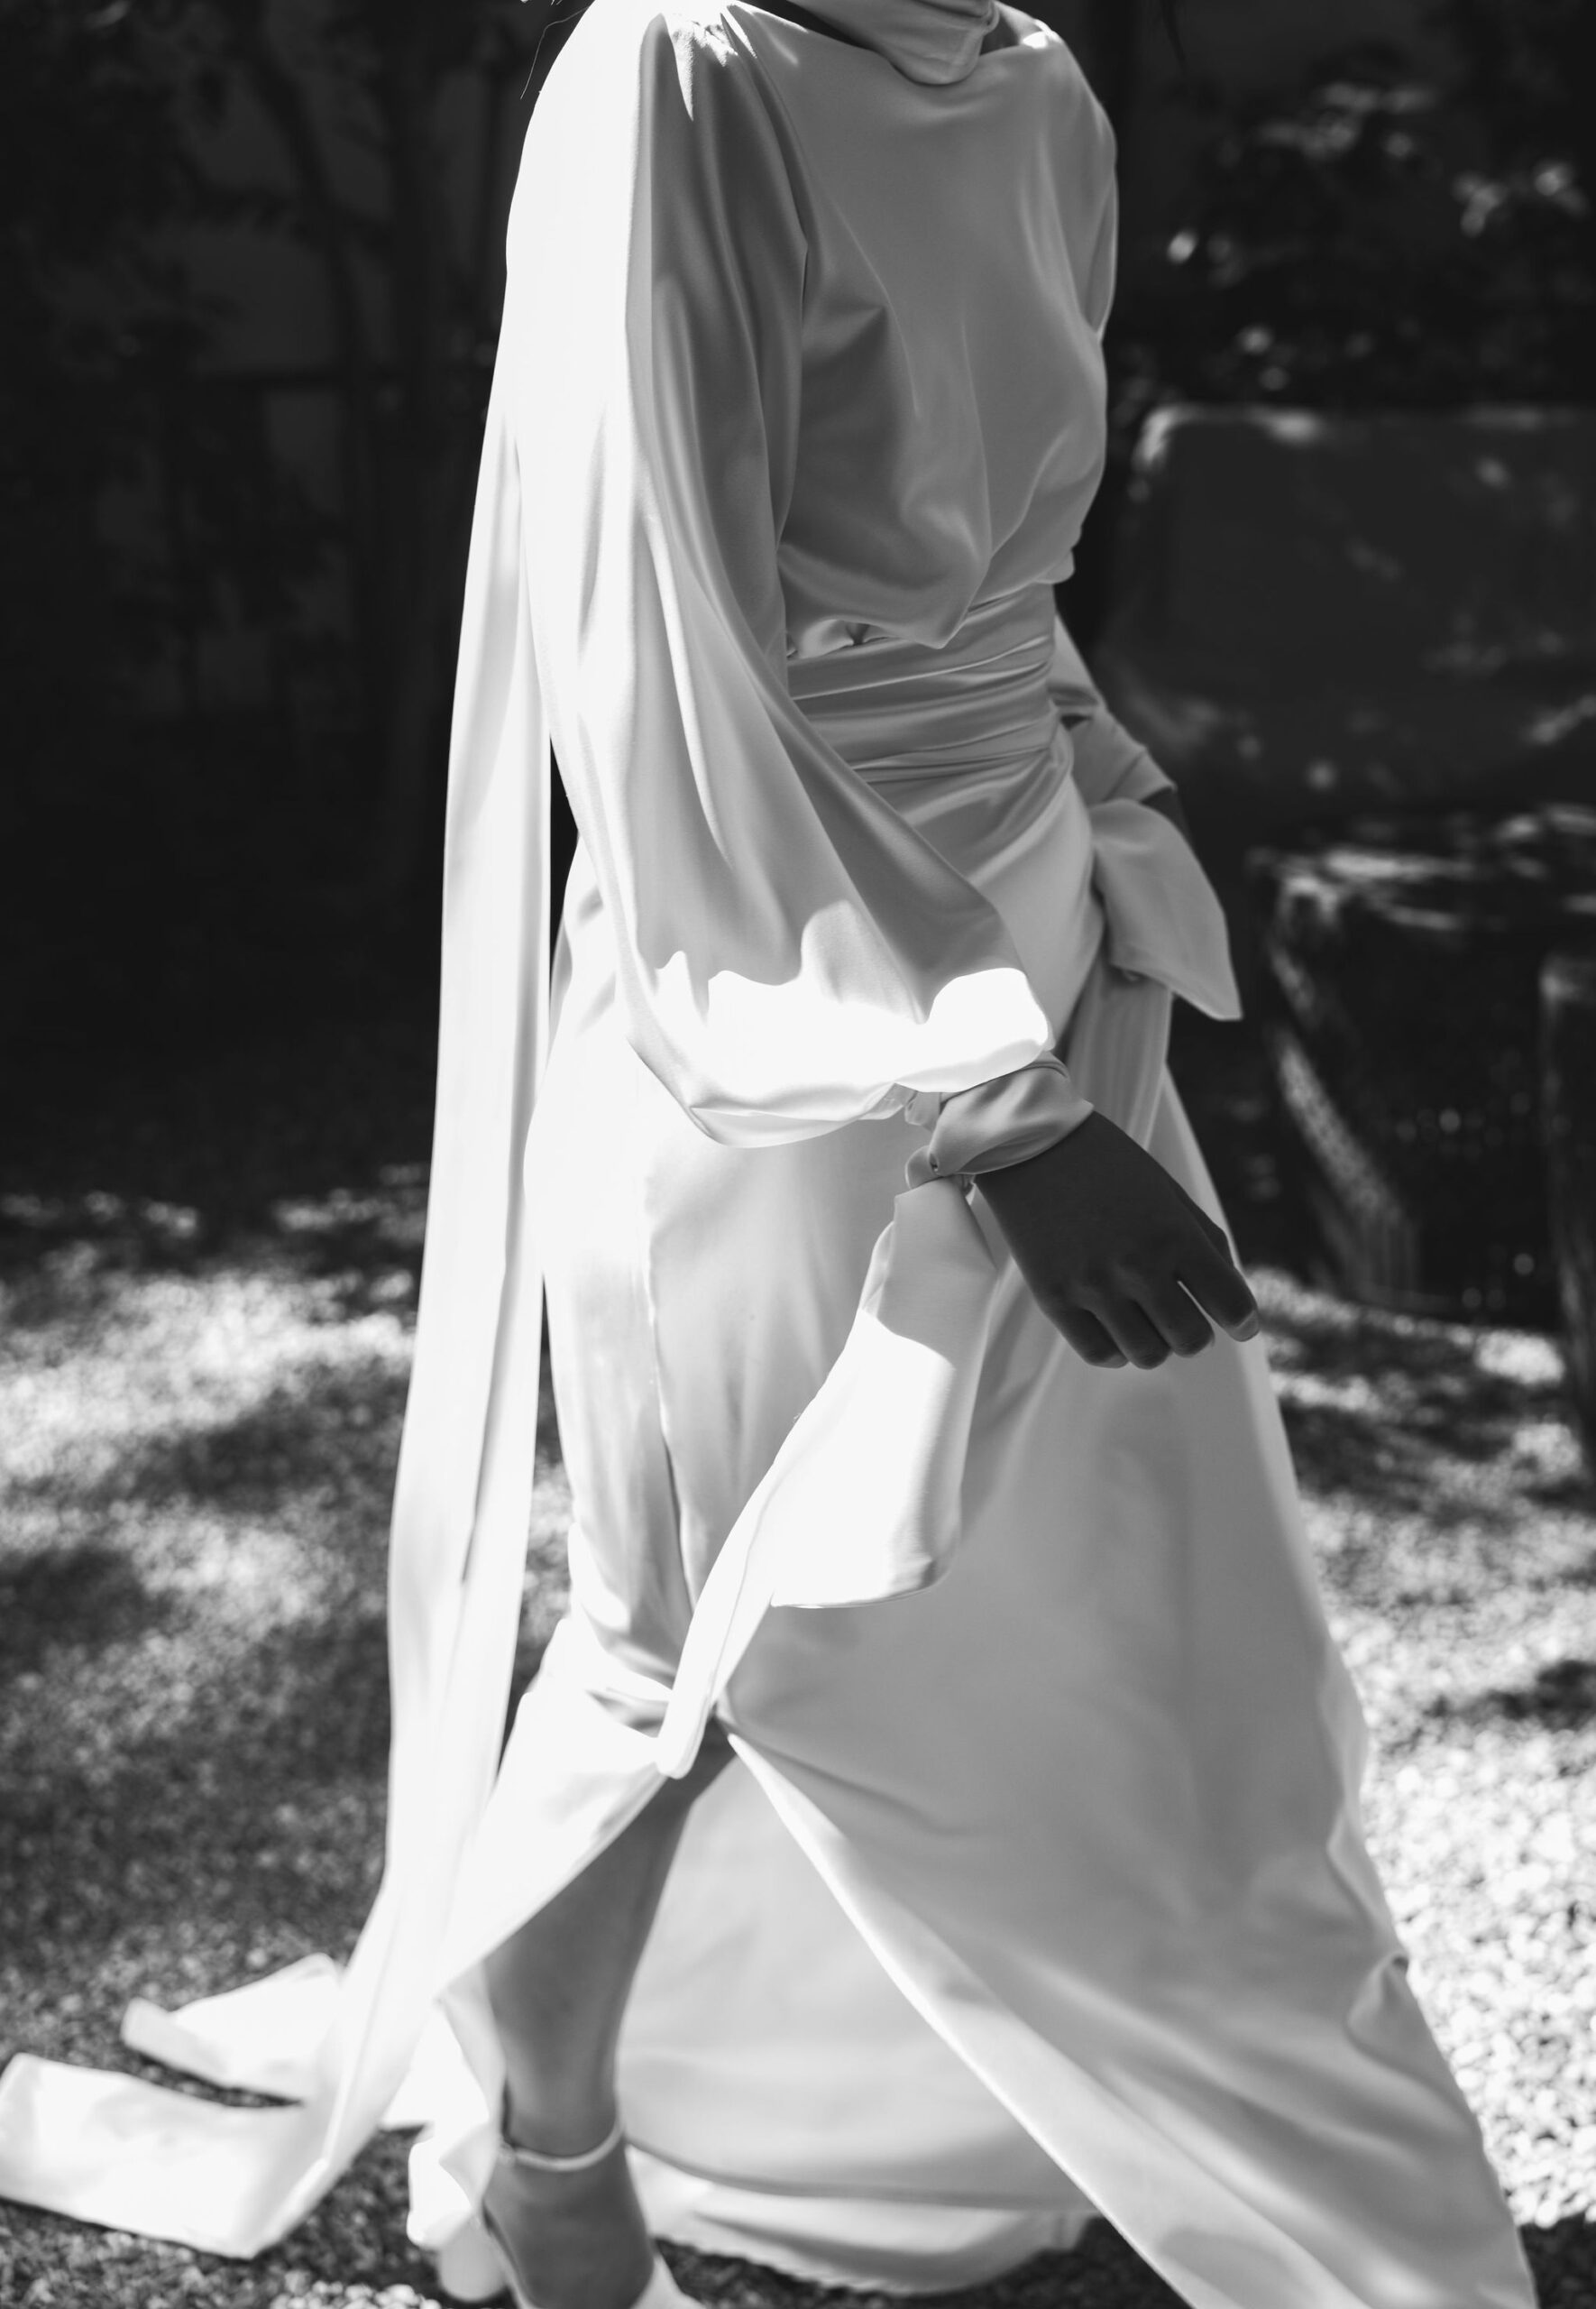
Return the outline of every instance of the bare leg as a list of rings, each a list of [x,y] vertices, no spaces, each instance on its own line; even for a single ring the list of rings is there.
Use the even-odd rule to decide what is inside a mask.
[[[484,1965],[489,1997],[507,2060],[509,2137],[516,2146],[560,2156],[582,2154],[602,2139],[615,2120],[615,2056],[628,1997],[691,1805],[731,1758],[723,1733],[712,1723],[699,1758],[685,1779],[665,1782],[640,1815],[565,1889],[491,1954]],[[494,2225],[513,2248],[519,2284],[539,2309],[629,2309],[647,2281],[653,2251],[620,2145],[598,2165],[573,2174],[546,2173],[500,2166],[487,2199]]]

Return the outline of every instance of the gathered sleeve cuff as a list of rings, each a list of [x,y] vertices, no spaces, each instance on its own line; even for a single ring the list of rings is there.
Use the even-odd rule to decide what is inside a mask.
[[[927,1143],[914,1152],[906,1168],[906,1183],[913,1188],[937,1178],[955,1177],[965,1182],[987,1173],[1028,1160],[1067,1137],[1096,1110],[1075,1086],[1062,1061],[1050,1053],[1012,1072],[944,1098],[921,1093],[906,1110],[908,1118],[929,1128]]]
[[[537,664],[555,752],[615,941],[618,1013],[636,1053],[706,1135],[729,1145],[775,1144],[899,1111],[916,1092],[951,1093],[1026,1064],[1050,1046],[1049,1024],[995,909],[847,764],[790,698],[777,545],[795,470],[806,241],[780,138],[734,23],[673,29],[641,5],[592,11],[568,41],[533,118],[512,219],[502,345],[524,504],[526,579]]]

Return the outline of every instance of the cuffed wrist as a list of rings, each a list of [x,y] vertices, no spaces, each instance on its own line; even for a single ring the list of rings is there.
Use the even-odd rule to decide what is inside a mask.
[[[910,1187],[949,1176],[966,1180],[1030,1159],[1070,1134],[1096,1110],[1076,1089],[1062,1062],[1049,1053],[1017,1070],[942,1098],[925,1145],[915,1152],[905,1169]],[[923,1108],[915,1119],[931,1119]]]

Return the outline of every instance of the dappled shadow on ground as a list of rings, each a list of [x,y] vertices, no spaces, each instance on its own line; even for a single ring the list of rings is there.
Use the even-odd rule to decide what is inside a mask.
[[[360,1191],[336,1185],[316,1196],[270,1197],[248,1206],[218,1201],[206,1216],[198,1209],[96,1191],[77,1195],[0,1192],[0,1284],[5,1291],[8,1329],[24,1333],[70,1320],[79,1329],[92,1328],[113,1304],[119,1282],[129,1275],[194,1274],[220,1254],[247,1259],[252,1265],[323,1281],[327,1286],[326,1320],[344,1320],[383,1308],[413,1306],[418,1283],[425,1219],[426,1164],[382,1164]]]
[[[407,1383],[404,1373],[374,1359],[332,1369],[314,1366],[300,1379],[274,1385],[244,1408],[213,1419],[195,1413],[151,1432],[124,1438],[79,1466],[67,1460],[14,1478],[8,1488],[14,1504],[86,1516],[135,1501],[146,1511],[213,1508],[241,1518],[253,1513],[280,1521],[297,1502],[310,1501],[325,1513],[352,1500],[370,1508],[392,1471]]]
[[[67,1609],[36,1640],[0,1714],[0,1906],[14,1949],[51,1948],[55,1982],[88,1980],[109,1950],[141,1941],[155,1952],[174,1917],[211,1936],[218,1970],[206,1987],[243,1976],[261,1918],[284,1925],[303,1948],[347,1946],[375,1888],[389,1729],[388,1669],[381,1568],[358,1546],[342,1564],[339,1534],[327,1532],[332,1575],[291,1569],[289,1596],[261,1596],[258,1615],[236,1592],[220,1609],[207,1582],[172,1581],[153,1616],[136,1584],[113,1570],[114,1608],[89,1586],[87,1620]],[[518,1660],[518,1692],[534,1673],[541,1639],[529,1625]],[[172,1983],[154,1977],[141,1983],[158,1994]]]
[[[225,1050],[101,1059],[88,1065],[32,1064],[27,1109],[10,1118],[0,1153],[0,1276],[17,1289],[42,1272],[40,1310],[48,1310],[50,1275],[71,1283],[76,1246],[88,1246],[98,1272],[190,1271],[197,1262],[243,1240],[274,1244],[306,1273],[412,1276],[418,1264],[432,1118],[436,1020],[430,1004],[413,1001],[359,1017],[322,1018]],[[23,1292],[15,1319],[28,1320],[35,1302]]]
[[[387,1525],[408,1366],[413,1291],[378,1290],[419,1206],[374,1188],[275,1196],[262,1175],[261,1208],[282,1219],[276,1232],[240,1231],[222,1250],[136,1265],[93,1238],[55,1247],[0,1280],[0,1299],[27,1301],[30,1320],[0,1334],[0,1909],[28,1978],[5,1996],[9,2028],[34,2047],[105,2057],[117,1999],[128,1987],[178,2001],[315,1948],[346,1949],[368,1907],[381,1848],[389,1714],[384,1613]],[[516,1683],[524,1688],[560,1605],[564,1513],[551,1405],[544,1405],[538,1513]],[[60,1987],[115,1977],[86,2045],[81,2000],[62,2010]]]
[[[1357,1308],[1307,1288],[1278,1271],[1254,1276],[1265,1313],[1270,1358],[1299,1479],[1309,1500],[1337,1506],[1336,1545],[1321,1568],[1337,1593],[1392,1601],[1459,1602],[1506,1574],[1517,1584],[1579,1587],[1596,1581],[1596,1494],[1565,1405],[1562,1359],[1555,1342],[1541,1334],[1480,1329]]]
[[[1596,1659],[1565,1658],[1545,1665],[1526,1684],[1498,1688],[1462,1698],[1444,1694],[1431,1702],[1426,1713],[1442,1721],[1480,1722],[1496,1718],[1516,1723],[1536,1723],[1555,1729],[1573,1729],[1596,1720]]]
[[[137,1636],[170,1620],[170,1600],[151,1593],[136,1566],[120,1550],[88,1541],[46,1550],[16,1561],[0,1560],[0,1684],[36,1672],[59,1640],[69,1642],[80,1654],[90,1655],[107,1643]]]
[[[10,2049],[131,2066],[114,2033],[130,1993],[179,2004],[319,1949],[344,1954],[369,1906],[381,1857],[388,1716],[382,1566],[423,1219],[433,1031],[429,1016],[317,1033],[184,1068],[79,1082],[0,1150],[0,1440],[6,1515],[0,1551],[0,1988]],[[1596,1721],[1596,1658],[1587,1628],[1596,1568],[1591,1489],[1563,1413],[1557,1353],[1547,1340],[1362,1314],[1296,1281],[1254,1086],[1243,1063],[1209,1084],[1184,1076],[1247,1256],[1274,1260],[1259,1281],[1322,1577],[1356,1639],[1365,1697],[1389,1677],[1388,1757],[1414,1724],[1476,1780],[1401,1796],[1402,1854],[1433,1833],[1436,1855],[1402,1882],[1445,1913],[1457,1973],[1491,1963],[1491,1916],[1460,1954],[1457,1845],[1475,1872],[1486,1763],[1507,1791],[1488,1824],[1512,1864],[1524,1858],[1522,1744],[1544,1737],[1568,1753]],[[0,2298],[56,2304],[205,2302],[207,2309],[350,2308],[392,2286],[394,2309],[433,2299],[427,2264],[405,2243],[405,2140],[381,2139],[296,2234],[258,2263],[239,2267],[0,2207]],[[996,2285],[937,2299],[959,2309],[1162,2309],[1175,2298],[1111,2230],[1096,2223],[1077,2254],[1045,2256]],[[547,1403],[518,1688],[562,1605],[564,1498]],[[1572,2220],[1527,2235],[1546,2309],[1581,2309],[1596,2295],[1596,2232]],[[817,2290],[745,2264],[675,2256],[680,2274],[705,2303],[795,2309]],[[1539,1857],[1547,1918],[1562,1914],[1555,1850]]]
[[[1443,1520],[1456,1505],[1436,1479],[1436,1458],[1481,1467],[1513,1455],[1527,1430],[1565,1418],[1561,1359],[1539,1337],[1527,1334],[1505,1359],[1496,1338],[1482,1360],[1480,1332],[1464,1327],[1424,1322],[1300,1297],[1271,1302],[1271,1362],[1282,1382],[1286,1417],[1301,1476],[1320,1488],[1377,1491],[1388,1505],[1420,1509]],[[1582,1472],[1573,1459],[1551,1478],[1555,1492],[1575,1497],[1586,1489]],[[1531,1496],[1546,1486],[1529,1476]]]
[[[0,1901],[17,1947],[50,1947],[58,1982],[88,1980],[111,1948],[159,1940],[174,1918],[223,1951],[234,1943],[233,1978],[246,1973],[248,1946],[261,1916],[281,1919],[312,1946],[344,1946],[371,1890],[388,1724],[385,1642],[378,1598],[350,1592],[338,1600],[311,1598],[307,1616],[259,1632],[212,1624],[179,1606],[159,1648],[123,1641],[117,1660],[58,1654],[8,1715],[0,1848]],[[143,1983],[157,1994],[176,1983],[155,1977]]]

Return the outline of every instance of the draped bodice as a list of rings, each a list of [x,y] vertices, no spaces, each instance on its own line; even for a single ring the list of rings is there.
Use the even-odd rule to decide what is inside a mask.
[[[1071,781],[1072,746],[1048,685],[1055,636],[1051,586],[1039,582],[977,601],[948,641],[934,647],[892,633],[867,631],[844,648],[787,659],[792,700],[853,771],[995,908],[1055,1035],[1074,1005],[1097,948],[1097,924],[1087,899],[1092,849],[1088,820]]]
[[[1053,647],[1053,597],[1048,584],[1034,584],[975,603],[950,640],[935,648],[888,634],[869,635],[823,655],[789,658],[787,669],[790,695],[851,768],[876,784],[938,776],[1020,769],[1052,753],[1059,722],[1046,681]]]

